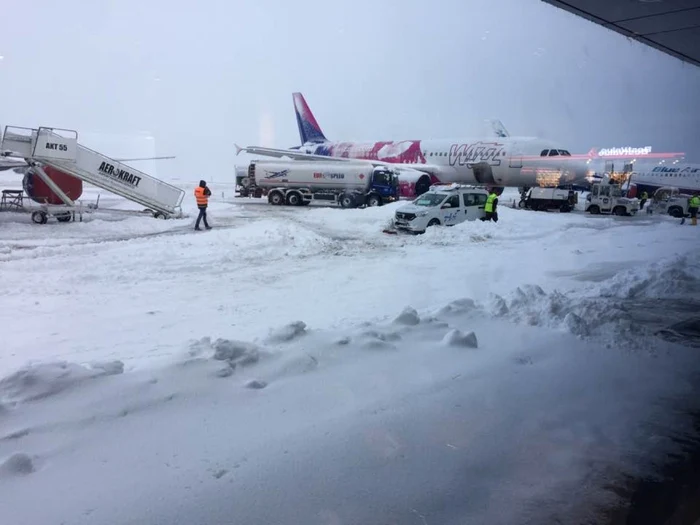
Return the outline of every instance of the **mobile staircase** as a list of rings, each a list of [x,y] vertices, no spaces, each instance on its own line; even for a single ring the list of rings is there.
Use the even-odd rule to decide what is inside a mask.
[[[185,191],[79,144],[77,131],[57,128],[41,127],[37,129],[11,126],[6,125],[0,146],[1,155],[24,158],[38,176],[68,207],[75,209],[76,205],[46,173],[41,166],[48,166],[73,176],[85,182],[147,207],[154,217],[163,219],[182,216],[181,205]],[[46,222],[45,212],[41,223]]]

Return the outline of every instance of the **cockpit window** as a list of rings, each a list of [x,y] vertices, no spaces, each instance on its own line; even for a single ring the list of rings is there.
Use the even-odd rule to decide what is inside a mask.
[[[549,151],[549,156],[558,156],[558,151],[555,149],[553,149]]]
[[[544,157],[548,155],[549,151],[550,150],[546,149],[541,152],[540,156],[543,156]]]
[[[566,150],[558,150],[559,154],[559,155],[566,156],[571,156],[570,152]]]

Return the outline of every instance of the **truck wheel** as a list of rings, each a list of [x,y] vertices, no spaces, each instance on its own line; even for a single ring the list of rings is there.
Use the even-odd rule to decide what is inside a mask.
[[[599,206],[595,205],[592,205],[588,208],[588,212],[591,214],[600,214],[600,210]]]
[[[348,194],[347,193],[340,196],[340,204],[342,208],[351,208],[355,206],[355,200],[353,196],[354,195]]]
[[[560,212],[567,213],[571,211],[571,206],[567,204],[563,204],[560,208]]]
[[[280,205],[284,204],[285,199],[282,193],[278,191],[273,191],[275,192],[271,192],[268,196],[268,202],[273,205]]]
[[[677,206],[672,206],[674,207],[669,208],[668,213],[671,216],[675,218],[680,218],[684,216],[682,208],[681,208]]]
[[[375,194],[373,194],[368,197],[367,201],[367,205],[371,207],[380,206],[382,205],[382,200],[380,196]]]
[[[524,200],[520,200],[517,207],[522,209],[526,207],[526,201]]]
[[[287,204],[291,206],[300,206],[302,202],[302,196],[297,192],[291,192],[287,195],[286,202]]]
[[[56,214],[55,215],[55,216],[58,222],[68,222],[71,220],[72,216],[70,212],[64,212]]]
[[[613,215],[622,216],[626,215],[626,208],[623,206],[616,206],[613,210]]]

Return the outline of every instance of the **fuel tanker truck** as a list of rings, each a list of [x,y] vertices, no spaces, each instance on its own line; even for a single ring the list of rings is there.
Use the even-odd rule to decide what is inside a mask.
[[[376,166],[368,162],[343,162],[264,160],[253,160],[249,165],[245,174],[237,173],[237,181],[241,196],[267,196],[269,204],[297,206],[309,205],[313,201],[322,201],[335,203],[344,208],[353,208],[361,206],[379,206],[399,199],[398,172],[390,167],[384,166]]]

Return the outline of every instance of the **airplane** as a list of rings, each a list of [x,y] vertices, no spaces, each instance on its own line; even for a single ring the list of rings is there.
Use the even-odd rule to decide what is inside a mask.
[[[456,183],[488,186],[500,194],[504,187],[513,187],[589,185],[589,170],[585,160],[572,157],[568,150],[551,140],[534,137],[511,137],[500,121],[491,120],[492,135],[472,138],[432,140],[414,140],[359,142],[334,142],[327,139],[302,94],[295,91],[293,99],[301,145],[285,149],[250,146],[242,147],[236,145],[237,155],[243,152],[258,155],[304,161],[334,160],[341,161],[365,160],[377,165],[391,164],[399,173],[401,196],[411,198],[428,191],[431,185],[441,183]]]
[[[659,188],[664,187],[674,187],[678,188],[680,193],[689,194],[700,194],[700,164],[682,163],[673,163],[669,165],[660,165],[640,167],[632,172],[630,178],[630,184],[636,186],[636,194],[639,195],[645,191],[650,195]]]

